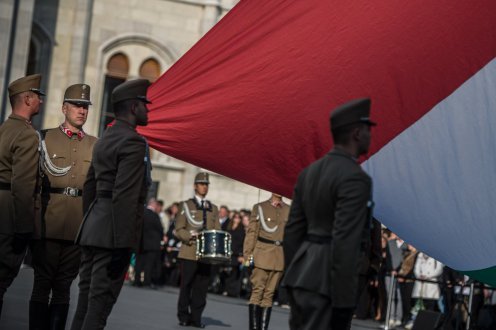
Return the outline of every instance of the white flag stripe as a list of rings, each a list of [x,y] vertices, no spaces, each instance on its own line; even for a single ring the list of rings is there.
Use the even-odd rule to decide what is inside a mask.
[[[374,179],[375,216],[393,231],[416,247],[453,268],[460,270],[475,270],[496,266],[496,59],[493,60],[413,125],[384,147],[376,154],[363,164],[364,168]]]

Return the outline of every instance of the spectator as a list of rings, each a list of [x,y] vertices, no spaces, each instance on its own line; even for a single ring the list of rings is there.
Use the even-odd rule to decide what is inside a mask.
[[[394,327],[400,325],[402,322],[402,300],[399,285],[395,285],[395,290],[393,293],[389,292],[390,288],[390,276],[394,276],[396,277],[401,266],[403,259],[403,253],[406,249],[406,244],[396,234],[391,232],[388,242],[387,247],[387,270],[391,275],[386,277],[386,288],[388,295],[393,294],[393,298],[391,308],[391,312],[390,325]]]
[[[163,236],[163,229],[158,212],[160,212],[161,206],[153,197],[148,203],[143,215],[143,234],[142,238],[143,246],[143,251],[137,254],[135,272],[135,280],[134,284],[138,286],[152,287],[156,284],[160,270],[160,259],[161,243]]]
[[[414,274],[416,279],[422,280],[437,281],[442,274],[443,270],[443,264],[422,252],[420,252],[417,257],[414,268]],[[432,283],[428,282],[416,281],[414,285],[412,297],[417,299],[417,304],[420,301],[427,310],[437,310],[437,302],[440,296],[440,288],[438,283]]]
[[[219,221],[221,226],[221,230],[224,231],[230,231],[232,228],[232,222],[230,218],[229,219],[230,212],[228,207],[224,205],[221,205],[219,209]]]
[[[245,230],[241,222],[241,218],[239,212],[234,212],[232,219],[232,227],[230,231],[231,236],[232,240],[232,251],[231,262],[227,276],[225,280],[225,289],[224,294],[230,296],[235,297],[239,297],[241,288],[240,273],[240,267],[243,261],[243,245],[245,234]]]
[[[417,250],[412,245],[407,245],[407,250],[405,251],[403,261],[398,274],[399,275],[398,280],[401,294],[403,311],[402,324],[405,325],[411,319],[412,297],[412,293],[414,285],[414,269],[415,263],[417,256]]]

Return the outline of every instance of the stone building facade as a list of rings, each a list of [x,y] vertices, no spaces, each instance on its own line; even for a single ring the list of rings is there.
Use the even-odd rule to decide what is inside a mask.
[[[10,113],[7,94],[7,86],[10,81],[27,74],[42,73],[43,77],[42,86],[47,93],[41,114],[32,121],[39,128],[55,127],[62,122],[61,105],[65,88],[71,84],[84,82],[92,87],[92,106],[84,129],[90,134],[100,136],[108,122],[112,120],[112,110],[109,102],[112,89],[124,80],[142,77],[154,81],[189,49],[236,4],[239,0],[0,0],[0,44],[9,46],[0,48],[0,121],[4,120]],[[151,176],[155,182],[155,195],[167,204],[193,196],[193,176],[202,169],[155,151],[151,153],[154,170]],[[234,209],[247,208],[259,201],[269,197],[269,193],[216,174],[212,172],[209,197],[214,203],[227,205]]]

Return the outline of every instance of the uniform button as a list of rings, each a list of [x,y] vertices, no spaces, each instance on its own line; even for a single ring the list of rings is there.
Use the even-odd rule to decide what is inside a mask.
[[[72,162],[72,165],[75,166],[76,164],[76,162]]]
[[[73,151],[76,152],[76,148],[73,148]]]
[[[71,175],[71,179],[72,177],[74,180],[75,176],[76,175]]]

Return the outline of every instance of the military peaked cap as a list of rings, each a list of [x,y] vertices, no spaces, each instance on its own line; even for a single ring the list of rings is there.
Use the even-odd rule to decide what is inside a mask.
[[[16,95],[23,92],[30,91],[43,96],[46,94],[40,90],[41,78],[41,74],[35,74],[24,77],[20,78],[10,83],[8,87],[9,97]]]
[[[209,174],[205,172],[200,172],[195,176],[195,180],[194,182],[195,184],[200,183],[204,183],[209,184]]]
[[[112,103],[115,104],[122,101],[133,99],[137,99],[142,101],[146,103],[152,103],[146,96],[148,87],[150,86],[150,82],[146,79],[137,79],[133,80],[127,81],[119,85],[113,90],[112,95]]]
[[[334,130],[338,128],[343,127],[350,124],[359,123],[363,123],[367,124],[371,126],[375,126],[377,124],[369,119],[371,102],[369,98],[362,98],[360,99],[356,99],[346,103],[338,107],[332,112],[330,117],[331,125],[331,130]]]
[[[78,105],[91,105],[90,96],[90,86],[86,84],[75,84],[68,87],[65,92],[64,97],[64,102],[67,102]]]

